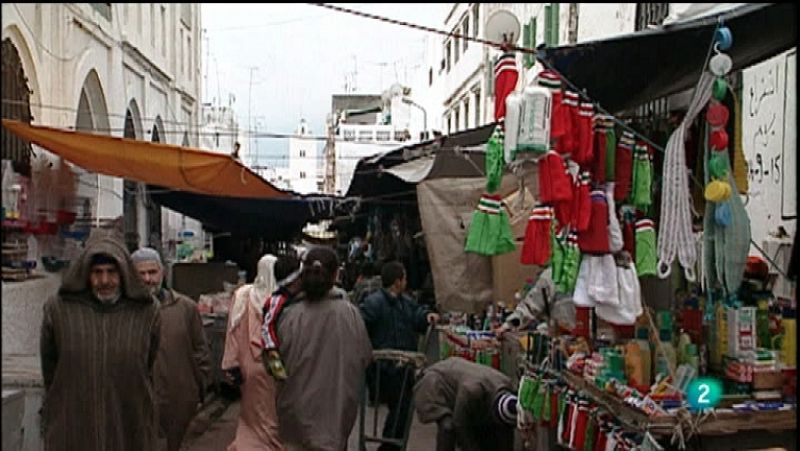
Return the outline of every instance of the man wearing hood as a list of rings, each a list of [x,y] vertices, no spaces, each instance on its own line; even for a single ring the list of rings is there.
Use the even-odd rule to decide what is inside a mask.
[[[436,451],[453,451],[457,448],[463,451],[509,451],[513,449],[517,399],[512,382],[509,377],[490,367],[471,362],[459,357],[451,357],[426,368],[415,386],[414,404],[421,423],[437,422],[438,429]]]
[[[160,429],[166,438],[168,451],[178,451],[190,422],[194,417],[203,398],[210,371],[210,360],[209,349],[203,328],[202,320],[195,302],[186,296],[175,291],[163,288],[164,270],[160,256],[155,249],[145,247],[134,252],[131,257],[141,279],[159,303],[161,323],[160,336],[160,344],[154,368],[154,381],[159,404]]]
[[[45,389],[42,417],[45,450],[120,451],[156,450],[157,426],[155,395],[152,380],[152,373],[159,343],[160,319],[157,305],[136,275],[130,256],[121,238],[112,232],[101,230],[92,234],[80,256],[74,261],[65,276],[57,294],[45,303],[40,343],[42,370]]]

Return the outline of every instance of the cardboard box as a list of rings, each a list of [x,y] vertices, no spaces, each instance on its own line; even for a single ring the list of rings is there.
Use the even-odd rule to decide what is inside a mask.
[[[754,370],[752,383],[755,390],[776,389],[782,389],[784,382],[784,376],[781,370],[773,369],[775,370],[768,370],[762,371]]]
[[[514,252],[492,257],[493,293],[493,299],[495,303],[502,302],[507,308],[512,309],[516,307],[517,301],[515,297],[516,292],[524,286],[527,279],[533,279],[535,283],[544,268],[537,266],[522,265],[520,262],[522,243],[517,241],[517,246]]]

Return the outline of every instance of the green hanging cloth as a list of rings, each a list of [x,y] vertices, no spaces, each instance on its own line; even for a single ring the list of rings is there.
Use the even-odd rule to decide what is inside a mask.
[[[577,233],[573,231],[568,234],[566,245],[564,249],[564,253],[561,276],[557,288],[558,292],[571,295],[574,292],[581,263],[581,255],[578,243]]]
[[[514,251],[516,247],[509,220],[502,205],[502,201],[499,195],[484,194],[480,199],[478,207],[473,213],[466,240],[465,251],[489,256],[498,255]]]
[[[485,155],[485,167],[487,180],[486,189],[487,193],[495,193],[499,188],[501,183],[503,171],[505,165],[504,156],[504,133],[502,128],[497,125],[487,143]]]
[[[641,210],[647,211],[652,202],[651,183],[652,185],[652,164],[647,145],[640,143],[635,146],[634,152],[633,175],[633,185],[631,194],[632,204]]]
[[[560,237],[556,232],[556,227],[553,223],[551,226],[551,258],[549,263],[552,269],[552,278],[554,283],[559,284],[562,276],[564,254],[566,243],[566,233],[567,229],[563,227],[561,235]]]
[[[611,181],[616,179],[615,171],[616,165],[616,154],[617,140],[613,122],[609,121],[606,131],[606,180]]]

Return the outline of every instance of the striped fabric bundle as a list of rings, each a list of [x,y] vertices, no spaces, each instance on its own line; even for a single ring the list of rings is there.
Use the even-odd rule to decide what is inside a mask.
[[[577,133],[578,143],[576,151],[572,155],[572,159],[577,163],[583,167],[590,167],[594,157],[594,133],[593,126],[594,108],[591,103],[581,103],[577,112]]]
[[[572,132],[571,127],[572,122],[570,116],[570,111],[568,107],[564,102],[565,98],[561,89],[562,85],[560,77],[557,73],[548,69],[541,72],[537,75],[537,83],[541,86],[546,88],[550,91],[552,98],[552,105],[550,138],[554,148],[562,154],[563,144],[559,143],[564,139],[566,135]]]
[[[636,222],[635,241],[635,264],[637,271],[639,277],[647,275],[656,275],[657,259],[655,222],[651,219],[642,219]]]
[[[515,56],[513,53],[504,53],[498,59],[494,66],[495,84],[495,121],[500,122],[505,118],[506,110],[506,97],[515,90],[519,76]]]
[[[577,136],[577,124],[579,97],[577,93],[570,91],[566,91],[563,96],[562,103],[562,119],[564,123],[565,133],[561,138],[555,142],[555,150],[559,153],[566,156],[574,154],[578,143]]]
[[[539,160],[539,195],[541,203],[550,204],[561,201],[572,201],[572,181],[568,173],[563,160],[559,154],[553,151],[549,151],[543,158]]]
[[[625,131],[619,141],[617,145],[615,157],[615,200],[621,202],[626,200],[631,190],[632,176],[632,153],[635,142],[634,136],[631,132]]]
[[[573,196],[572,207],[572,224],[575,231],[582,232],[587,230],[589,226],[591,214],[590,183],[590,173],[584,170],[579,176]]]
[[[465,251],[490,256],[511,252],[516,249],[509,220],[502,205],[502,201],[499,195],[484,194],[481,198],[477,209],[474,211],[467,235]]]
[[[545,266],[550,259],[551,253],[551,230],[554,213],[553,207],[544,205],[538,205],[532,211],[526,229],[520,260],[521,264],[528,265],[534,265]]]

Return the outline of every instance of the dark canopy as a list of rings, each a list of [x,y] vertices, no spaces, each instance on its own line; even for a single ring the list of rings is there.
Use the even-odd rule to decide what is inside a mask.
[[[657,29],[646,30],[609,39],[587,42],[574,45],[542,49],[538,57],[546,61],[580,89],[584,89],[590,98],[612,113],[619,113],[655,99],[683,91],[694,86],[699,80],[714,32],[720,20],[732,31],[733,46],[725,51],[733,60],[733,72],[749,67],[797,45],[796,30],[797,13],[795,3],[760,4],[756,3],[738,7],[719,14],[673,23]]]
[[[303,228],[307,223],[332,218],[337,215],[351,214],[357,201],[334,197],[298,197],[286,199],[265,198],[259,199],[206,195],[165,189],[151,185],[153,200],[161,205],[196,219],[210,228],[239,235],[262,237],[274,241],[284,241],[300,236]]]

